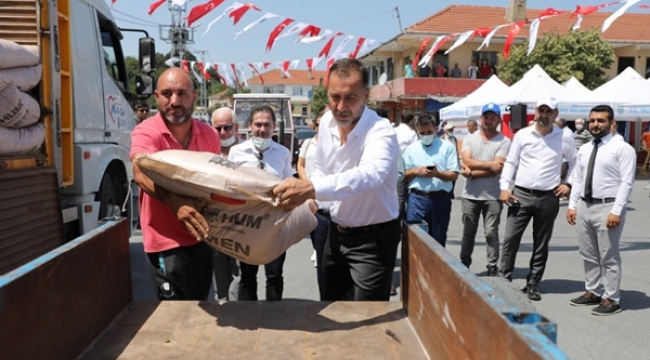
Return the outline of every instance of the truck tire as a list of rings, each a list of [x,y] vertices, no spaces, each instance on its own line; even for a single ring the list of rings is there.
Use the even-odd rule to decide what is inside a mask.
[[[120,215],[121,202],[118,196],[113,182],[110,173],[107,173],[103,176],[100,189],[96,196],[96,200],[100,202],[100,208],[99,213],[98,220],[113,216]]]

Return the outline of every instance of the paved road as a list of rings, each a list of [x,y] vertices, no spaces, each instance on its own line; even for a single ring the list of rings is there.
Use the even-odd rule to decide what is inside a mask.
[[[650,216],[650,198],[643,188],[648,182],[644,180],[636,183],[628,213],[622,241],[623,276],[621,305],[624,309],[622,313],[608,317],[597,317],[590,314],[590,307],[574,307],[569,305],[569,300],[584,292],[582,260],[578,252],[575,230],[566,223],[565,216],[567,202],[563,202],[555,227],[545,278],[540,284],[543,299],[533,304],[539,312],[558,325],[558,344],[571,359],[583,359],[605,358],[614,359],[650,359]],[[312,249],[310,240],[306,239],[289,249],[285,267],[285,298],[318,300],[315,270],[310,259]],[[139,233],[131,238],[134,301],[151,300],[152,296]],[[522,241],[513,283],[523,288],[532,246],[530,226]],[[460,249],[460,238],[462,227],[460,221],[460,201],[454,201],[447,250],[458,257]],[[485,275],[485,243],[480,229],[477,244],[474,252],[472,270],[479,275]],[[263,297],[263,278],[261,274],[259,295]],[[463,185],[460,180],[456,187],[458,194]],[[503,219],[500,232],[503,237],[505,221]],[[399,278],[399,266],[394,277]],[[392,301],[398,301],[399,296],[393,296]]]

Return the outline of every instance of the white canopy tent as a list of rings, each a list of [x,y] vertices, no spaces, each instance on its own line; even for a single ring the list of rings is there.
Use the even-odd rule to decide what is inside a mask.
[[[584,97],[587,98],[592,96],[592,91],[582,84],[579,80],[572,76],[569,80],[565,81],[562,85],[569,90],[575,93],[579,94]]]
[[[505,93],[508,89],[508,86],[499,79],[496,75],[493,75],[477,89],[473,92],[461,100],[440,110],[440,118],[443,120],[461,120],[465,121],[472,117],[476,118],[480,116],[481,108],[486,104],[490,102],[497,102],[493,100],[496,95]]]
[[[633,69],[629,67],[613,79],[592,91],[592,101],[601,104],[608,104],[614,108],[615,116],[617,120],[632,121],[639,119],[646,119],[650,118],[650,82],[645,79]]]

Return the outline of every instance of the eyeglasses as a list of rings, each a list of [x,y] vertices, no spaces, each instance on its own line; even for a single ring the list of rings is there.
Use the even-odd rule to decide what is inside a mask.
[[[147,109],[139,109],[136,111],[141,112],[147,113],[150,111]]]
[[[263,154],[264,153],[258,152],[255,154],[257,158],[260,162],[258,166],[258,168],[262,169],[262,170],[264,169]]]
[[[233,129],[234,125],[229,125],[225,126],[221,126],[213,127],[220,133],[223,128],[227,133]]]

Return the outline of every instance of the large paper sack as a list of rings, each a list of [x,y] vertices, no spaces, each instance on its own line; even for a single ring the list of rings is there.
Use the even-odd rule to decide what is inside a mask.
[[[13,129],[0,127],[0,156],[8,156],[29,154],[37,152],[40,147],[43,143],[45,139],[45,131],[42,122],[28,127],[17,129]]]
[[[40,117],[40,108],[38,102],[29,95],[25,93],[20,92],[13,81],[7,78],[0,78],[0,126],[4,127],[21,128],[29,126],[37,123]]]
[[[26,92],[33,88],[40,82],[42,74],[42,67],[40,64],[35,66],[23,67],[4,69],[0,69],[0,79],[4,78],[13,80],[19,91]]]
[[[12,41],[0,39],[0,69],[19,67],[38,65],[40,61],[40,52],[38,46],[30,45],[21,45]]]
[[[307,236],[317,225],[317,220],[306,203],[290,212],[276,206],[272,193],[272,188],[281,183],[280,179],[260,169],[249,167],[241,167],[213,153],[176,150],[166,150],[143,156],[135,161],[142,171],[158,185],[174,193],[205,200],[207,204],[202,211],[209,224],[209,237],[207,241],[212,247],[248,264],[266,264],[276,259],[291,246]]]

